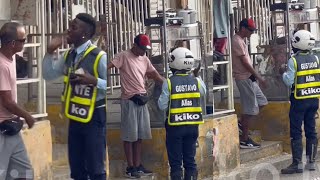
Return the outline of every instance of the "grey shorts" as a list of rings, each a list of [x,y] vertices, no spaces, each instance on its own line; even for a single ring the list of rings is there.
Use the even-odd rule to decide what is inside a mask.
[[[241,108],[242,114],[251,115],[255,115],[259,114],[259,106],[263,106],[268,104],[268,103],[267,99],[261,90],[257,82],[253,82],[249,79],[245,79],[247,80],[237,80],[235,81],[239,90],[240,94],[240,98]]]
[[[20,133],[19,134],[12,136],[5,136],[1,134],[0,135],[0,179],[3,180],[10,180],[23,178],[28,179],[33,179],[33,169],[27,154],[26,149],[21,136]]]
[[[138,140],[139,139],[151,139],[152,137],[151,133],[150,118],[148,108],[146,103],[146,105],[140,106],[136,104],[132,101],[130,100],[126,100],[122,99],[121,102],[121,138],[123,141],[134,142]]]

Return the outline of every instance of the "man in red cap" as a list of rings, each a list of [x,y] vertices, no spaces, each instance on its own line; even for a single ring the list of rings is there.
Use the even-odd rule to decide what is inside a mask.
[[[242,133],[240,135],[240,148],[259,148],[261,145],[253,141],[249,136],[249,128],[252,120],[259,114],[259,110],[264,106],[268,104],[268,102],[265,96],[261,90],[259,86],[266,87],[266,82],[261,76],[258,72],[256,72],[252,65],[252,61],[249,54],[248,47],[245,41],[247,37],[248,38],[257,30],[253,19],[250,18],[241,20],[239,30],[233,37],[231,42],[233,75],[234,78],[240,93],[241,117],[239,127]]]
[[[151,133],[150,120],[147,104],[146,105],[148,98],[146,94],[145,81],[146,76],[159,82],[162,84],[163,80],[146,55],[145,56],[147,50],[151,49],[149,36],[143,34],[139,34],[134,39],[134,43],[131,49],[121,52],[115,56],[111,63],[108,64],[108,69],[115,67],[120,70],[121,92],[121,137],[123,141],[127,162],[126,176],[130,178],[140,178],[141,175],[151,174],[152,172],[144,168],[141,163],[141,147],[142,139],[152,139]]]

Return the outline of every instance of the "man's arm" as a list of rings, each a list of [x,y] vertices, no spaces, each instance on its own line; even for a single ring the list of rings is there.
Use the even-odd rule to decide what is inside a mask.
[[[27,112],[18,106],[13,97],[12,99],[12,81],[10,74],[10,70],[8,67],[4,66],[0,66],[0,101],[3,106],[11,113],[20,117],[26,118],[25,119],[27,123],[30,128],[33,126],[34,122],[34,120],[32,116]]]
[[[43,78],[47,80],[52,80],[57,78],[63,75],[64,61],[64,57],[62,56],[60,56],[56,62],[54,59],[54,58],[53,54],[56,49],[62,45],[62,37],[56,37],[52,39],[47,48],[47,53],[46,53],[44,58],[42,68],[43,66]]]
[[[107,60],[107,55],[104,53],[101,57],[99,61],[98,68],[98,73],[99,77],[97,79],[96,77],[85,70],[84,74],[76,74],[76,78],[75,78],[69,81],[73,82],[76,82],[81,84],[92,85],[96,86],[98,89],[103,90],[107,90],[107,64],[106,66]]]
[[[126,55],[122,53],[117,53],[119,54],[116,54],[112,61],[109,63],[108,62],[107,69],[111,69],[111,68],[115,67],[119,69],[122,67],[123,63],[123,59],[127,57],[124,56]]]
[[[169,94],[168,85],[167,81],[164,81],[162,85],[162,91],[160,96],[158,100],[158,103],[159,109],[164,110],[168,108],[169,100]]]
[[[54,56],[52,54],[46,53],[44,57],[42,67],[43,69],[42,73],[45,80],[53,80],[58,78],[62,76],[63,74],[64,64],[64,60],[63,56],[60,56],[58,60],[54,60]]]
[[[98,68],[99,78],[97,78],[97,88],[103,90],[107,90],[107,55],[105,54],[101,56],[101,59],[100,59]]]
[[[0,91],[0,98],[3,106],[11,113],[20,117],[23,117],[26,121],[30,129],[32,127],[35,121],[33,117],[26,111],[22,108],[18,106],[16,102],[12,100],[12,99],[11,91]]]
[[[148,77],[162,84],[164,80],[164,78],[156,71],[158,70],[155,70],[147,73],[147,77]]]
[[[256,77],[258,81],[264,81],[260,75],[260,74],[256,72],[252,65],[250,64],[250,60],[246,57],[248,56],[243,55],[245,56],[241,56],[240,59],[245,68],[252,74],[255,76],[253,77]]]
[[[111,61],[109,64],[108,62],[107,68],[108,70],[114,67],[115,67],[113,63]]]
[[[200,95],[203,96],[205,95],[207,90],[206,91],[206,86],[204,82],[200,77],[196,77],[199,83],[200,83],[200,87],[199,92],[200,90]]]
[[[288,61],[287,67],[285,73],[284,70],[279,72],[281,73],[279,74],[282,74],[282,77],[285,84],[289,87],[291,87],[294,83],[295,75],[296,71],[294,65],[293,60],[291,57]],[[283,69],[283,65],[280,69]]]

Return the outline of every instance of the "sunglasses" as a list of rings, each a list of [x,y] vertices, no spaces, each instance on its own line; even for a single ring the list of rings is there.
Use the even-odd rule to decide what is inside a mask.
[[[17,41],[22,43],[25,43],[26,42],[26,38],[22,39],[17,39],[13,41]]]

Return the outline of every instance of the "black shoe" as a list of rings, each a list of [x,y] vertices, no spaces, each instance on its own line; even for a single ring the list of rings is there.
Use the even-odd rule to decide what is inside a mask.
[[[197,180],[198,172],[197,171],[193,172],[189,172],[185,171],[184,178],[184,180]]]
[[[286,168],[281,170],[282,175],[283,174],[287,174],[302,173],[303,171],[302,154],[303,152],[302,141],[301,139],[297,139],[295,140],[291,140],[291,144],[292,158],[292,164],[290,165]]]
[[[293,163],[292,164],[287,167],[288,168],[282,169],[281,170],[281,174],[288,174],[301,173],[303,172],[302,165],[302,163],[297,164]]]
[[[261,146],[261,145],[255,142],[250,138],[249,137],[247,141],[240,141],[240,148],[245,149],[251,149],[260,148]]]
[[[131,179],[137,179],[141,177],[137,170],[137,168],[133,167],[127,167],[126,170],[126,177],[130,178]]]
[[[170,172],[170,179],[173,180],[182,180],[182,175],[183,177],[182,172]]]
[[[139,174],[144,175],[151,175],[153,172],[149,170],[147,170],[143,165],[139,165],[141,166],[137,167],[137,170]]]
[[[319,139],[307,139],[306,142],[306,154],[307,162],[305,166],[305,170],[306,169],[310,171],[312,171],[316,170],[316,166],[315,162],[317,154],[318,140]]]
[[[305,169],[311,171],[315,171],[316,169],[316,164],[313,162],[308,162],[308,160],[305,166]]]

